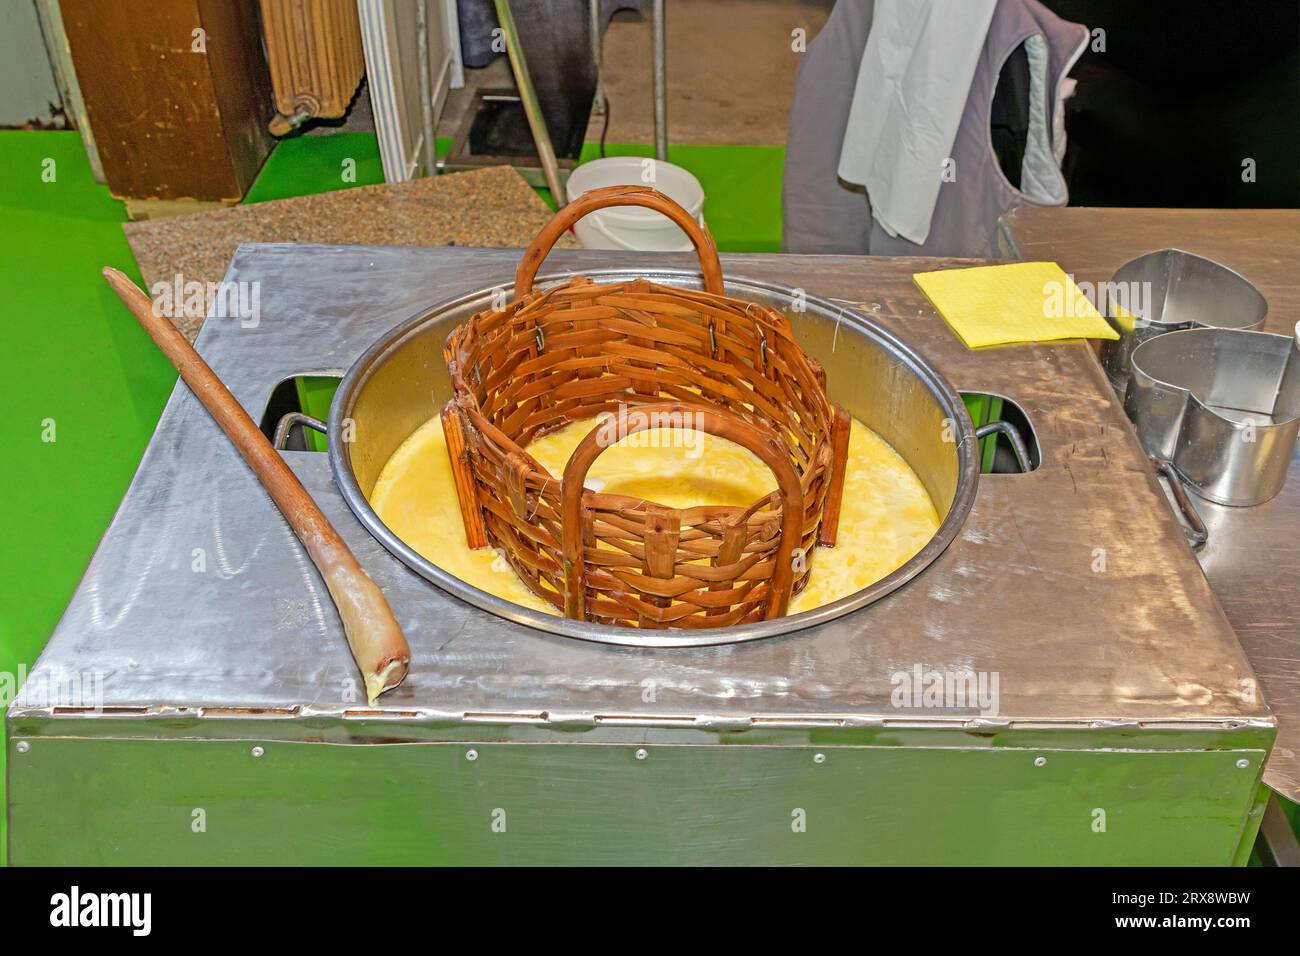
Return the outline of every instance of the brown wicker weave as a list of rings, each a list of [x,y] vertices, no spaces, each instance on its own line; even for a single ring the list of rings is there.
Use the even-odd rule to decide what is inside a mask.
[[[560,211],[529,247],[517,271],[514,300],[501,309],[480,311],[449,336],[445,352],[455,395],[442,414],[470,547],[499,547],[526,585],[572,618],[608,624],[684,628],[715,627],[779,617],[806,580],[815,546],[834,543],[850,417],[826,399],[824,371],[797,343],[783,313],[724,295],[721,268],[712,239],[680,206],[650,188],[612,187],[588,192]],[[773,470],[778,490],[745,508],[713,506],[671,509],[643,499],[592,492],[582,482],[600,450],[627,434],[665,424],[697,428],[744,445]],[[700,257],[706,291],[698,292],[638,280],[600,285],[581,275],[544,291],[532,290],[533,276],[556,238],[589,211],[613,205],[641,205],[666,214],[688,234]],[[561,479],[550,474],[524,450],[538,435],[608,412],[574,452]]]

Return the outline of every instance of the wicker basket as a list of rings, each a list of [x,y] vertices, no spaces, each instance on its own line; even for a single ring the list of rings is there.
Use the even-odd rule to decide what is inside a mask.
[[[570,618],[614,625],[685,628],[720,627],[783,616],[810,571],[813,548],[834,543],[850,422],[847,412],[827,402],[824,370],[799,347],[783,313],[724,295],[721,268],[712,239],[681,207],[652,189],[618,186],[588,192],[560,211],[528,248],[517,270],[513,302],[475,315],[449,335],[445,350],[454,396],[442,412],[468,543],[501,549],[524,583]],[[630,434],[663,424],[697,429],[743,444],[772,470],[778,490],[745,508],[713,506],[672,509],[638,498],[593,492],[583,486],[588,470],[603,448]],[[700,258],[706,292],[697,292],[639,280],[599,285],[580,275],[544,291],[532,290],[533,277],[555,240],[585,213],[613,205],[639,205],[664,213],[688,233]],[[534,438],[572,422],[602,416],[575,451],[557,480],[525,450]]]

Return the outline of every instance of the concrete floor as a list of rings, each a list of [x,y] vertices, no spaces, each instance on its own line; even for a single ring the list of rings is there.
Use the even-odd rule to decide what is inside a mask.
[[[666,3],[668,96],[668,132],[670,144],[784,145],[799,55],[792,50],[792,31],[801,27],[810,41],[822,27],[833,4],[832,0],[670,0]],[[645,143],[654,142],[651,28],[648,15],[642,19],[619,14],[610,24],[606,36],[601,76],[611,106],[608,142]],[[599,139],[600,120],[597,116],[588,139]]]
[[[799,55],[792,50],[792,31],[801,27],[810,41],[824,24],[834,0],[670,0],[666,3],[669,143],[696,145],[784,145]],[[653,93],[650,15],[626,11],[615,16],[606,33],[601,77],[610,106],[610,123],[606,138],[609,143],[653,143]],[[466,87],[450,93],[437,129],[440,137],[453,136],[476,87],[512,85],[508,61],[502,55],[484,69],[466,69]],[[604,117],[594,115],[586,139],[599,140]]]

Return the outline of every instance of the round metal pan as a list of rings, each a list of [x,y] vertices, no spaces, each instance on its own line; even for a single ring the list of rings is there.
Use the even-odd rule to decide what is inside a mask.
[[[513,291],[509,285],[479,291],[435,305],[395,327],[373,344],[347,372],[333,400],[328,424],[329,454],[334,477],[348,505],[373,536],[413,571],[454,596],[505,619],[556,634],[608,644],[647,647],[691,647],[743,642],[784,634],[826,622],[882,599],[921,573],[955,539],[973,504],[978,480],[978,439],[960,396],[915,350],[859,313],[787,286],[735,277],[726,280],[725,294],[769,305],[788,314],[801,344],[826,366],[829,395],[886,440],[912,466],[929,493],[942,520],[937,532],[922,550],[885,578],[834,603],[775,620],[726,628],[671,630],[614,627],[556,617],[505,601],[457,579],[411,549],[380,520],[367,499],[380,472],[399,444],[440,410],[452,394],[443,354],[444,339],[457,324]],[[609,269],[583,272],[596,282],[624,281],[640,276],[661,284],[700,289],[699,275],[685,270]],[[572,272],[537,280],[538,289],[570,279]]]

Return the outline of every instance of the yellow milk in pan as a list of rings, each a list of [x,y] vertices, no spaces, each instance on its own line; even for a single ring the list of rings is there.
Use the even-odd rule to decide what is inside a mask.
[[[852,424],[837,545],[815,550],[808,586],[792,600],[789,613],[798,613],[836,601],[883,578],[920,551],[938,529],[939,516],[919,478],[891,446],[856,419]],[[441,421],[436,415],[409,437],[391,457],[377,480],[369,501],[381,520],[419,554],[462,581],[518,605],[555,614],[559,613],[525,586],[502,555],[490,548],[468,549]],[[588,474],[586,485],[593,490],[643,498],[673,508],[712,505],[747,506],[776,488],[771,472],[751,452],[728,440],[691,430],[651,429],[629,437],[602,452]],[[527,450],[553,475],[561,475],[572,451],[593,426],[591,421],[576,422],[531,443]]]

